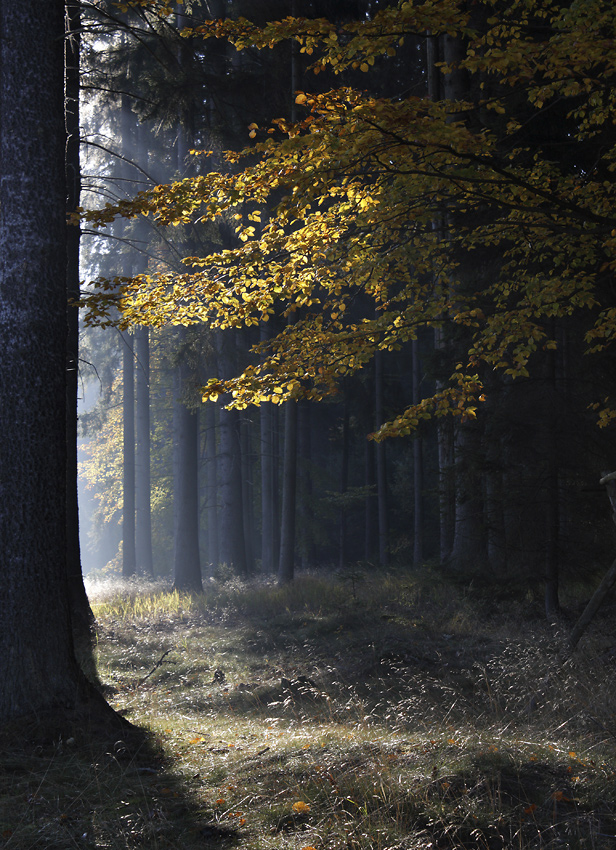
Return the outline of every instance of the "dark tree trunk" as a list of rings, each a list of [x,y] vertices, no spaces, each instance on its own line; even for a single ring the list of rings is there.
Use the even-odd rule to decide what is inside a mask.
[[[349,427],[350,417],[348,401],[349,400],[345,399],[344,411],[342,425],[342,449],[340,479],[340,494],[343,495],[348,491],[349,469],[349,460],[350,448]],[[347,520],[347,510],[345,505],[343,504],[340,511],[339,526],[339,567],[342,571],[347,565],[348,561]]]
[[[245,576],[247,572],[243,513],[241,448],[239,415],[237,409],[228,410],[221,407],[219,413],[218,491],[219,499],[219,550],[221,563],[225,564],[241,576]],[[229,377],[236,373],[237,355],[237,338],[235,332],[220,332],[217,339],[218,369],[222,377]]]
[[[423,528],[424,520],[423,501],[424,479],[423,448],[423,440],[419,433],[415,435],[413,446],[413,494],[414,516],[413,561],[416,566],[423,564]],[[412,401],[414,405],[419,404],[421,397],[421,366],[418,340],[413,340],[412,345]]]
[[[241,456],[238,411],[221,409],[219,416],[219,434],[218,485],[220,509],[219,514],[219,542],[220,560],[242,577],[247,574],[244,532],[241,472]]]
[[[204,411],[206,442],[205,456],[206,460],[206,487],[207,543],[207,559],[213,569],[219,564],[218,520],[217,465],[216,424],[216,408],[213,402],[207,402]]]
[[[92,653],[94,619],[85,590],[82,573],[79,534],[77,438],[77,423],[79,323],[78,301],[80,292],[79,275],[79,256],[80,228],[78,224],[69,224],[67,231],[67,367],[66,378],[67,454],[67,565],[68,587],[73,634],[77,657],[90,677],[95,677],[95,665]],[[67,213],[73,212],[79,207],[81,186],[79,145],[79,82],[80,60],[80,29],[81,23],[80,6],[77,0],[68,0],[66,4],[65,72],[66,181],[67,197]]]
[[[285,416],[283,468],[282,503],[280,543],[280,553],[278,573],[278,582],[283,584],[293,580],[295,569],[295,530],[296,496],[297,454],[297,402],[290,401],[285,404]]]
[[[0,188],[0,431],[0,556],[3,577],[0,583],[0,719],[52,711],[61,714],[86,703],[106,705],[87,683],[75,660],[67,593],[67,555],[66,348],[67,340],[65,131],[63,113],[64,63],[64,4],[58,0],[3,0],[0,7],[0,153],[2,168]]]
[[[240,423],[242,478],[242,494],[244,529],[246,556],[246,569],[249,574],[254,572],[255,564],[253,499],[253,457],[251,441],[252,422],[245,416]]]
[[[264,573],[275,573],[277,569],[277,560],[275,556],[274,541],[274,473],[273,454],[274,450],[273,429],[273,405],[269,402],[265,402],[260,407],[261,459],[261,567]]]
[[[454,426],[452,420],[444,417],[437,425],[438,470],[439,474],[439,542],[440,560],[444,565],[449,560],[453,544],[455,528],[455,481],[454,458]]]
[[[149,378],[149,328],[139,326],[135,331],[136,377],[136,444],[135,467],[136,566],[139,573],[150,577],[154,576],[151,528],[151,503],[150,496],[151,482],[150,459],[150,401]]]
[[[123,546],[122,574],[126,579],[136,574],[135,530],[135,421],[134,398],[134,357],[133,336],[125,331],[122,335],[123,349],[123,463]]]
[[[378,520],[376,488],[376,467],[375,444],[372,440],[365,439],[365,484],[368,489],[365,506],[365,559],[370,563],[378,556]]]
[[[459,426],[457,430],[456,441],[456,497],[455,530],[450,562],[452,568],[458,571],[469,571],[476,572],[484,568],[487,561],[487,544],[485,531],[482,474],[483,470],[480,432],[475,422]]]
[[[199,546],[199,490],[198,481],[199,459],[199,436],[198,411],[189,409],[187,402],[192,375],[183,353],[182,360],[176,368],[174,376],[173,418],[174,444],[173,466],[174,470],[174,589],[184,592],[202,592],[202,583]]]
[[[559,593],[559,492],[558,471],[556,394],[556,352],[549,350],[547,359],[548,379],[550,391],[548,398],[553,402],[548,405],[546,416],[546,430],[547,434],[546,457],[546,552],[545,607],[546,618],[552,619],[560,614]],[[554,322],[550,332],[554,338],[555,332]]]
[[[380,566],[386,566],[388,562],[388,528],[386,451],[384,442],[377,442],[375,446],[377,497],[378,532],[378,554]],[[380,427],[384,422],[384,402],[383,398],[384,390],[383,361],[382,352],[377,352],[375,359],[375,405],[376,427]]]
[[[298,514],[300,519],[301,535],[301,562],[303,567],[314,566],[317,561],[314,530],[314,508],[312,462],[312,411],[310,402],[302,399],[298,404]]]

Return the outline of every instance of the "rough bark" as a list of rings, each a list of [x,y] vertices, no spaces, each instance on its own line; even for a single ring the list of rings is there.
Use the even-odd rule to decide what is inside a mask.
[[[0,5],[0,274],[0,429],[0,566],[0,718],[4,720],[30,714],[64,713],[83,707],[99,707],[114,715],[80,672],[74,654],[67,593],[66,406],[66,352],[67,330],[66,279],[66,232],[65,133],[63,109],[64,69],[64,4],[58,0],[4,0]]]

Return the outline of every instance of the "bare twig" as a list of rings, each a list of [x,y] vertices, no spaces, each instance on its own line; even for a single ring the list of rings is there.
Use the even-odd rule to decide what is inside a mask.
[[[163,662],[166,656],[174,650],[171,648],[166,650],[163,654],[159,660],[146,676],[144,677],[138,682],[136,687],[140,686],[154,673]]]

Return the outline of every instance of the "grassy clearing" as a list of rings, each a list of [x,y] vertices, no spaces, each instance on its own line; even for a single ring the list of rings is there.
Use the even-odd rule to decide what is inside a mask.
[[[99,623],[98,664],[108,700],[131,721],[151,730],[152,747],[136,752],[119,741],[102,752],[72,734],[17,749],[6,742],[0,757],[0,848],[166,848],[241,847],[253,850],[467,848],[536,848],[607,849],[616,846],[616,689],[610,611],[606,611],[574,658],[563,664],[557,659],[564,636],[535,617],[530,602],[489,604],[476,595],[417,576],[367,576],[353,583],[306,577],[283,589],[266,583],[212,582],[203,596],[183,597],[158,588],[125,587],[119,592],[98,592],[94,606]]]

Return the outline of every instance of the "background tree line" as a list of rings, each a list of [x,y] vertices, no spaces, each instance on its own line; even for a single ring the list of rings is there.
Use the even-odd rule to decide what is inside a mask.
[[[462,3],[428,3],[411,12],[409,3],[295,2],[262,3],[127,4],[122,13],[104,3],[84,6],[86,39],[82,59],[85,140],[93,142],[84,165],[84,188],[113,204],[162,182],[172,187],[119,209],[128,216],[153,210],[162,225],[140,215],[118,219],[104,235],[96,229],[83,258],[88,268],[105,278],[112,311],[119,287],[134,328],[121,333],[89,329],[86,358],[108,372],[98,409],[83,418],[89,440],[85,475],[100,493],[99,517],[116,521],[123,504],[122,573],[173,574],[179,589],[199,589],[202,575],[225,566],[243,577],[259,570],[289,580],[295,566],[433,562],[465,577],[544,584],[547,613],[557,613],[559,574],[586,579],[607,559],[613,540],[605,497],[596,482],[614,464],[610,428],[597,429],[595,407],[613,391],[610,349],[613,263],[609,204],[613,144],[612,61],[596,47],[613,36],[613,10],[598,2],[593,33],[579,46],[588,11],[564,4],[510,2],[469,10]],[[224,260],[207,265],[211,280],[237,281],[230,270],[234,256],[243,274],[254,239],[266,246],[253,267],[270,270],[291,253],[292,216],[277,243],[266,225],[284,217],[286,184],[265,192],[265,179],[294,158],[315,173],[313,201],[334,221],[353,221],[339,238],[313,230],[306,241],[306,264],[279,280],[277,301],[257,303],[258,287],[235,288],[226,306],[218,291],[209,298],[224,319],[199,321],[202,298],[180,259],[220,255]],[[229,389],[248,400],[254,384],[231,382],[273,353],[286,364],[259,407],[225,408]],[[246,171],[223,151],[241,151],[255,136],[272,172]],[[352,109],[360,114],[345,160],[326,115],[343,125]],[[122,284],[139,274],[163,283],[134,295]],[[98,295],[91,308],[96,320],[117,320]],[[328,267],[310,297],[303,293],[304,277]],[[423,416],[435,396],[455,417]],[[369,216],[385,196],[394,225]],[[381,427],[400,439],[378,442],[366,438]],[[209,381],[216,400],[201,404],[199,388]],[[379,245],[361,240],[370,228],[383,234]],[[211,213],[198,205],[228,192]],[[329,322],[321,338],[313,332],[319,314]],[[358,343],[362,324],[371,331],[369,346]],[[320,384],[338,391],[319,404]],[[314,380],[309,373],[312,361],[326,364]],[[307,195],[311,178],[304,174],[296,183]],[[462,389],[447,395],[452,373]],[[354,335],[354,347],[343,348],[343,333]],[[580,55],[563,52],[574,42]],[[347,209],[335,205],[343,192]]]

